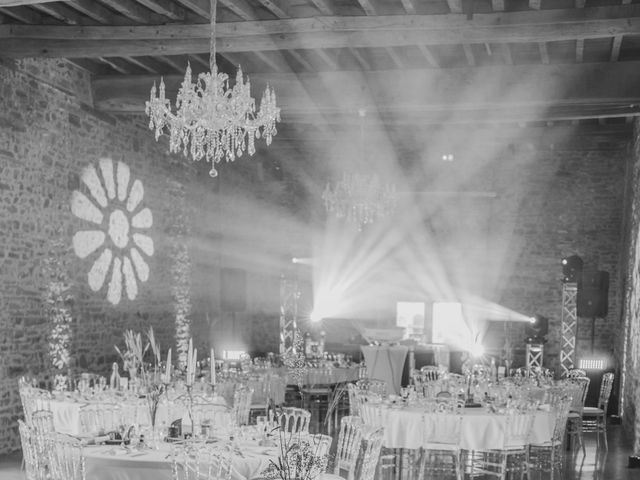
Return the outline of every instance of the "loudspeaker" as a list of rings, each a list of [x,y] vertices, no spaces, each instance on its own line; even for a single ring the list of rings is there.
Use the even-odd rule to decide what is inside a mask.
[[[606,316],[608,312],[608,300],[609,278],[609,273],[601,270],[596,272],[583,272],[582,276],[578,283],[577,300],[577,314],[580,317],[595,318],[602,318]]]
[[[221,277],[220,290],[220,294],[221,310],[225,312],[240,312],[246,310],[246,271],[242,269],[230,268],[222,268],[220,272]]]

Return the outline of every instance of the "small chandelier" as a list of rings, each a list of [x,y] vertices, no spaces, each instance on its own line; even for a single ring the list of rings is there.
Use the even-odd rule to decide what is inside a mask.
[[[150,93],[150,100],[145,103],[145,112],[150,117],[149,128],[155,131],[156,142],[165,131],[170,137],[169,147],[171,152],[182,151],[185,156],[191,156],[193,160],[198,161],[204,158],[211,163],[210,175],[215,178],[218,174],[215,165],[223,159],[229,162],[240,156],[247,150],[251,156],[255,153],[255,139],[264,138],[267,145],[271,144],[273,136],[277,134],[276,122],[280,121],[280,109],[276,105],[276,97],[273,89],[267,85],[257,111],[255,101],[251,96],[249,79],[245,82],[239,66],[234,86],[230,88],[228,75],[219,71],[216,62],[216,0],[211,0],[210,5],[211,16],[210,57],[210,72],[199,74],[196,83],[192,82],[191,68],[188,63],[183,81],[177,94],[174,114],[170,101],[165,96],[165,85],[162,79],[157,93],[155,81]]]
[[[382,183],[376,174],[345,174],[333,187],[328,183],[322,195],[327,212],[334,215],[338,218],[343,218],[356,225],[360,232],[365,225],[388,216],[395,209],[396,201],[396,190],[394,185]],[[359,115],[361,119],[360,128],[360,134],[361,152],[364,157],[364,121],[365,111],[361,109]]]
[[[381,218],[388,216],[395,209],[396,197],[395,185],[382,184],[377,175],[359,174],[344,174],[342,178],[333,188],[328,184],[322,195],[327,212],[334,214],[338,218],[343,218],[356,225],[359,231],[367,224],[372,223]]]

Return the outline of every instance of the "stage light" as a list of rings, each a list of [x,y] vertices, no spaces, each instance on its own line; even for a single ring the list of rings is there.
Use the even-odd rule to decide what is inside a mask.
[[[563,276],[563,283],[573,283],[577,282],[582,275],[583,265],[583,261],[578,255],[573,255],[568,257],[563,258],[561,262],[563,266],[562,270]]]
[[[322,320],[322,318],[321,313],[314,309],[311,313],[309,318],[312,322],[316,323]]]
[[[299,263],[299,259],[296,257],[294,257],[291,259],[292,263],[296,264]]]
[[[536,322],[536,317],[530,317],[529,322],[533,324],[534,323]]]
[[[538,314],[531,318],[530,324],[525,326],[526,343],[533,344],[543,344],[547,341],[546,337],[548,333],[548,318]]]

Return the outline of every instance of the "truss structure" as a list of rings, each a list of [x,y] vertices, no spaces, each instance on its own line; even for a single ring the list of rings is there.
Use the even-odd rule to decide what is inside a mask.
[[[298,303],[299,293],[297,280],[294,278],[288,278],[283,276],[280,281],[280,346],[279,351],[280,355],[291,352],[294,348],[295,338],[297,325]]]
[[[527,373],[530,373],[532,369],[538,368],[542,368],[543,363],[544,345],[542,344],[531,344],[527,343],[526,348],[526,363]]]
[[[566,377],[570,369],[574,368],[575,360],[577,321],[577,283],[564,283],[562,293],[561,343],[560,360],[562,372],[562,376]]]

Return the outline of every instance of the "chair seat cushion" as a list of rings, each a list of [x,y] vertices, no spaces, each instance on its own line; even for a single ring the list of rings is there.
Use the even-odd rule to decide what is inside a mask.
[[[568,417],[570,420],[573,419],[580,419],[581,417],[581,415],[579,413],[575,412],[570,412]]]
[[[604,414],[604,410],[599,408],[593,407],[585,407],[583,410],[583,416],[586,415],[602,415]]]
[[[458,445],[450,444],[449,444],[427,443],[423,445],[423,449],[429,451],[457,451],[461,449]]]

